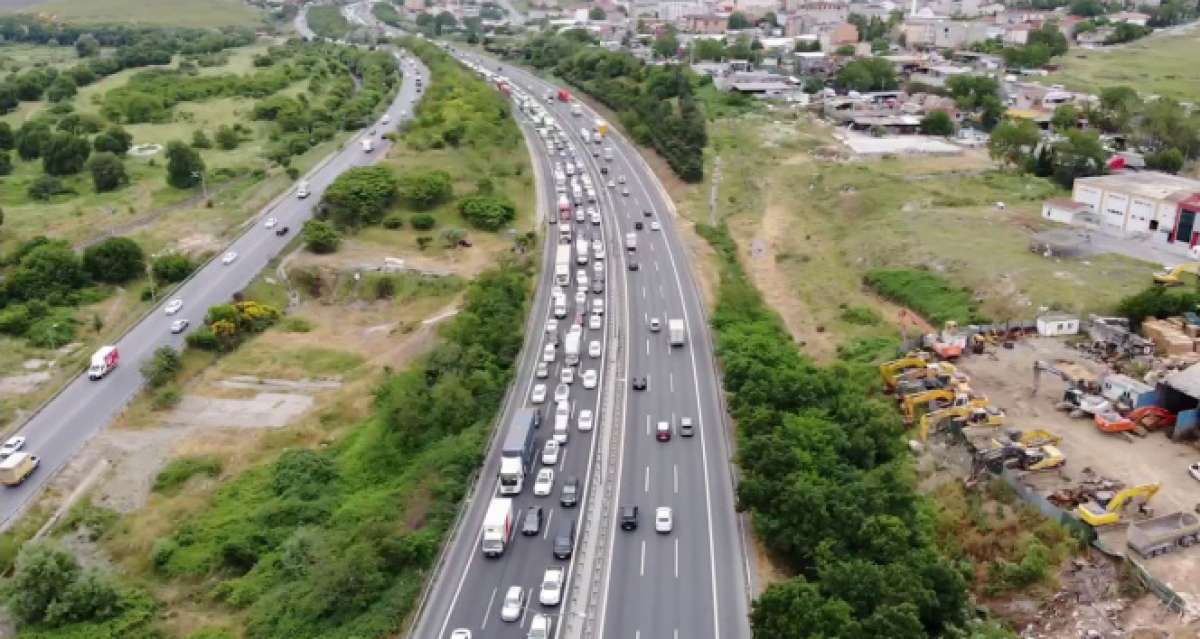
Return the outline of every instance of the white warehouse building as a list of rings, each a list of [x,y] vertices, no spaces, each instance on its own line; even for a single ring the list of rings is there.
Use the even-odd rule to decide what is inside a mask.
[[[1049,218],[1076,224],[1095,225],[1099,231],[1114,235],[1148,235],[1165,242],[1184,242],[1193,247],[1200,242],[1200,224],[1196,217],[1200,210],[1200,181],[1155,171],[1138,171],[1075,179],[1071,200],[1087,209],[1091,215],[1075,215],[1072,221],[1059,216],[1070,212],[1061,207],[1044,207],[1043,215]],[[1060,215],[1051,215],[1056,210]]]

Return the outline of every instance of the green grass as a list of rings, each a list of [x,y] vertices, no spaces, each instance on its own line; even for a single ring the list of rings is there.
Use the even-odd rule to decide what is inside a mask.
[[[36,65],[43,65],[58,68],[72,66],[79,62],[78,58],[73,47],[50,46],[21,43],[8,43],[0,46],[0,69],[7,71],[23,70]]]
[[[223,463],[221,459],[212,455],[193,456],[181,457],[171,460],[156,476],[152,489],[156,492],[169,495],[177,493],[188,480],[196,476],[218,477],[223,469]]]
[[[940,325],[948,321],[954,321],[964,326],[971,323],[988,323],[987,319],[977,315],[970,289],[954,288],[944,277],[914,269],[876,269],[865,273],[864,281],[885,297],[916,311],[932,323]]]
[[[76,23],[116,23],[173,26],[208,27],[252,25],[263,21],[263,14],[239,0],[49,0],[20,6],[16,11],[51,15],[58,19]]]
[[[1070,89],[1098,93],[1101,88],[1116,85],[1129,85],[1144,95],[1156,95],[1194,102],[1200,100],[1200,67],[1197,63],[1197,53],[1200,49],[1200,30],[1192,29],[1187,34],[1158,37],[1149,37],[1112,50],[1093,50],[1073,49],[1061,59],[1062,69],[1041,81],[1046,84],[1062,84]]]

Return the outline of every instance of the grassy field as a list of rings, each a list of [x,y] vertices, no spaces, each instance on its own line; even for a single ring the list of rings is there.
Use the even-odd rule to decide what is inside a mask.
[[[1075,90],[1097,92],[1099,87],[1118,85],[1129,85],[1144,95],[1157,95],[1175,98],[1182,101],[1200,101],[1200,67],[1197,63],[1197,53],[1200,49],[1200,29],[1194,28],[1182,34],[1150,37],[1108,50],[1093,50],[1073,49],[1063,58],[1061,70],[1044,79],[1044,83],[1058,83]]]
[[[250,25],[262,22],[263,17],[261,13],[240,0],[43,0],[45,1],[0,3],[0,11],[44,14],[62,20],[78,23],[111,23],[206,27],[233,25]]]
[[[863,285],[863,275],[873,268],[924,268],[974,292],[981,313],[995,320],[1031,318],[1042,305],[1077,312],[1110,309],[1121,296],[1143,288],[1145,266],[1123,257],[1103,256],[1083,261],[1047,260],[1028,249],[1031,234],[1048,226],[1039,216],[1042,199],[1060,194],[1048,181],[992,171],[984,157],[912,158],[848,162],[816,159],[829,142],[828,133],[811,123],[754,117],[711,124],[707,177],[718,155],[721,165],[717,217],[727,220],[742,249],[747,270],[792,331],[817,357],[830,357],[838,346],[853,340],[897,336],[897,308]],[[708,222],[709,177],[704,185],[688,190],[680,210],[698,222]],[[883,322],[853,310],[858,307],[873,308]],[[1007,203],[1004,211],[993,206],[998,200]]]

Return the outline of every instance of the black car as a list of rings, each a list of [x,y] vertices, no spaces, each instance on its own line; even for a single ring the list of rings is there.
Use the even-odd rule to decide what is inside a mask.
[[[608,167],[606,166],[600,166],[600,171],[602,175],[607,175],[608,173]]]
[[[594,294],[599,294],[603,293],[603,282],[600,280],[593,280],[591,283],[591,292]]]
[[[568,508],[576,506],[578,500],[579,488],[579,481],[577,477],[568,477],[562,484],[560,492],[560,503],[563,507]]]
[[[635,222],[634,226],[636,230],[643,230],[644,226],[642,221],[638,221],[636,222]]]
[[[541,410],[535,410],[533,416],[532,422],[535,429],[540,429],[543,419],[543,415]]]
[[[628,531],[636,530],[638,526],[638,506],[634,505],[625,505],[620,508],[620,525],[623,530]]]
[[[643,210],[643,216],[647,218],[653,217],[652,216],[652,211],[648,209],[644,209],[646,210]]]
[[[633,271],[637,271],[639,270],[639,266],[637,262],[631,259],[628,263],[628,270]]]
[[[632,388],[635,390],[645,390],[647,387],[647,378],[644,376],[640,377],[633,377],[632,382]]]
[[[290,230],[288,226],[283,226],[276,229],[275,234],[278,236],[283,236],[287,234]]]
[[[528,536],[533,536],[539,534],[541,528],[543,516],[543,509],[539,506],[530,506],[527,510],[522,523],[522,534]]]

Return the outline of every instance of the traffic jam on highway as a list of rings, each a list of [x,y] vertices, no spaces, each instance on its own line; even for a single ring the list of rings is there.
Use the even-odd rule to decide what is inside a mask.
[[[613,149],[605,144],[609,125],[602,119],[587,119],[566,90],[548,90],[538,99],[479,63],[465,63],[507,95],[541,140],[543,165],[554,182],[554,208],[546,216],[551,227],[553,269],[537,343],[527,347],[536,358],[519,398],[521,405],[502,426],[498,475],[479,529],[477,556],[485,559],[477,569],[490,574],[490,582],[473,591],[483,601],[461,602],[472,612],[459,615],[452,608],[439,636],[461,639],[500,636],[522,636],[533,639],[557,636],[572,568],[570,564],[579,535],[579,516],[591,468],[594,429],[600,428],[600,408],[608,350],[609,273],[627,271],[632,279],[638,269],[636,231],[612,238],[613,246],[623,247],[625,268],[610,267],[605,231],[616,232],[606,219],[625,207],[630,192],[625,177],[612,171]],[[653,317],[644,326],[649,335],[665,333],[668,348],[685,344],[685,325],[683,319]],[[674,519],[671,505],[658,503],[647,510],[653,532],[667,537],[673,533]],[[696,434],[691,418],[683,417],[673,423],[663,420],[656,424],[655,441],[669,443],[673,431],[686,438]],[[641,509],[634,503],[619,507],[620,530],[637,531]],[[634,229],[661,230],[652,210],[640,211]],[[565,126],[550,112],[555,106],[573,116]],[[630,378],[632,390],[646,390],[646,376]],[[461,616],[477,619],[469,628],[460,623]],[[469,561],[462,577],[465,582],[475,562]],[[506,562],[525,562],[524,567],[504,566]],[[475,606],[484,608],[480,619]]]

